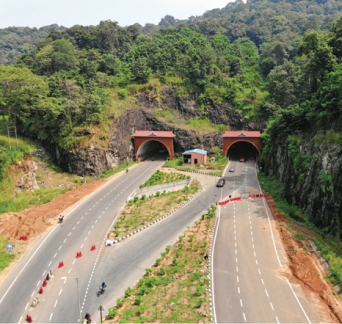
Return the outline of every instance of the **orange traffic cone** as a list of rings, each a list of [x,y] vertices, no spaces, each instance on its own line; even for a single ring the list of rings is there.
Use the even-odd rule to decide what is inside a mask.
[[[82,252],[77,252],[77,254],[76,258],[78,258],[82,257]]]
[[[60,261],[59,266],[59,268],[62,268],[64,266],[64,262],[62,261]]]
[[[96,250],[96,246],[94,245],[92,245],[91,251],[92,251]]]
[[[43,294],[43,290],[42,285],[39,290],[39,294]]]
[[[47,282],[45,278],[43,282],[43,287],[46,287],[47,286]]]
[[[33,321],[31,316],[27,314],[27,316],[26,320],[28,323],[32,323]]]

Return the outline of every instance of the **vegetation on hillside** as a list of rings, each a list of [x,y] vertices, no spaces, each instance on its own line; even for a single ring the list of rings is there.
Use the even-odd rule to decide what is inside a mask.
[[[11,27],[0,29],[0,65],[11,65],[15,63],[19,59],[21,55],[26,54],[35,49],[38,43],[43,40],[48,36],[51,31],[61,31],[65,29],[64,27],[53,24],[53,25],[41,27],[42,28],[16,27]]]

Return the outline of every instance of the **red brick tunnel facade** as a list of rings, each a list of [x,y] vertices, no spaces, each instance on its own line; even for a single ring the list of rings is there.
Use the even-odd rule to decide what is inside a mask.
[[[227,131],[223,136],[223,152],[224,156],[227,156],[229,148],[234,144],[238,142],[247,142],[253,145],[257,150],[260,155],[261,151],[261,145],[260,132],[258,131],[244,131],[246,132],[238,131]]]
[[[170,131],[137,131],[132,135],[134,139],[135,158],[138,158],[138,152],[140,147],[145,143],[149,141],[156,141],[163,144],[167,150],[169,155],[169,159],[173,161],[174,155],[174,149],[173,142],[175,135]]]

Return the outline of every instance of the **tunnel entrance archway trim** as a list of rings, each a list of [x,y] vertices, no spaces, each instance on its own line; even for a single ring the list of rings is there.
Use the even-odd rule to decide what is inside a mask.
[[[170,131],[154,131],[148,130],[150,131],[136,131],[132,136],[134,137],[135,157],[136,158],[137,158],[138,152],[140,147],[145,143],[149,141],[155,141],[159,142],[165,146],[169,154],[169,160],[173,160],[174,157],[173,140],[176,135],[175,135]]]
[[[261,145],[260,132],[258,131],[226,131],[224,135],[222,136],[223,138],[223,152],[224,156],[227,156],[230,147],[234,144],[238,142],[247,142],[253,145],[257,150],[260,155],[261,151]]]

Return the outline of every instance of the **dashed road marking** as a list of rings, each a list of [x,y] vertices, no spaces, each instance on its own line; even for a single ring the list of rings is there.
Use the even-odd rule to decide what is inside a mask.
[[[62,289],[60,289],[59,295],[61,295]]]
[[[56,307],[58,300],[56,300],[54,305],[54,309]]]
[[[274,310],[273,305],[271,302],[270,303],[272,310]]]
[[[240,304],[242,308],[243,306],[243,304],[241,299],[240,298]]]
[[[53,314],[52,312],[49,319],[49,321],[51,321]]]
[[[269,297],[267,290],[265,288],[265,292],[268,297]]]

